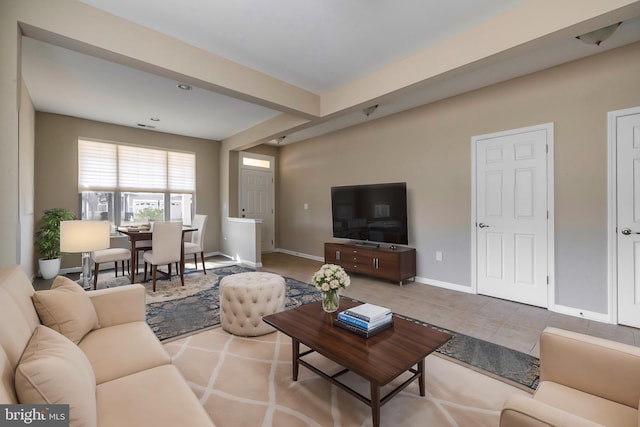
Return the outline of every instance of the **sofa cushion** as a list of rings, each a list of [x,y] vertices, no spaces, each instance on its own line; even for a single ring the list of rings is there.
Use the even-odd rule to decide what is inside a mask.
[[[35,330],[24,352],[16,370],[15,379],[16,392],[20,403],[25,404],[70,404],[70,426],[97,426],[96,391],[95,378],[90,364],[83,352],[68,339],[50,328],[40,325]]]
[[[563,410],[603,425],[621,427],[638,427],[638,413],[637,409],[595,396],[563,385],[548,381],[544,381],[540,383],[534,396],[535,400],[545,403],[549,405]]]
[[[160,342],[151,330],[146,322],[139,321],[94,330],[87,334],[79,344],[80,349],[85,353],[94,370],[97,384],[98,384],[150,368],[171,363],[170,357]]]
[[[213,425],[207,414],[198,400],[178,371],[173,365],[164,365],[101,384],[97,386],[97,411],[101,427],[115,427],[128,426],[145,427],[168,426],[183,426],[196,427]]]
[[[640,378],[640,348],[636,346],[574,332],[551,327],[546,327],[540,337],[540,380],[557,383],[631,407],[637,407],[640,396],[640,382],[636,379]]]
[[[0,269],[0,345],[6,354],[12,372],[15,370],[22,354],[36,327],[40,322],[32,301],[34,289],[21,267],[8,267]]]
[[[91,330],[99,327],[98,319],[93,305],[88,295],[77,283],[65,277],[56,277],[50,290],[38,291],[33,295],[33,301],[41,321],[45,325],[64,335],[76,344]]]

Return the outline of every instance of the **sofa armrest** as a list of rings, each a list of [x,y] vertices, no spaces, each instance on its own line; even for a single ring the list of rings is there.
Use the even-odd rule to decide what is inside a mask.
[[[541,381],[550,381],[637,409],[640,395],[640,348],[600,338],[549,327],[541,333],[540,343]]]
[[[95,308],[98,318],[101,327],[107,327],[130,322],[146,320],[145,293],[145,288],[139,284],[133,284],[112,288],[96,290],[87,292]]]
[[[501,412],[500,421],[500,427],[604,427],[602,425],[538,401],[530,397],[521,395],[511,395],[505,403]]]

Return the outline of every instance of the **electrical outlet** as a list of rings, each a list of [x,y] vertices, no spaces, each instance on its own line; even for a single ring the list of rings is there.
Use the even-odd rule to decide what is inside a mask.
[[[436,253],[435,257],[437,261],[442,261],[443,259],[443,255],[442,251],[436,251]]]

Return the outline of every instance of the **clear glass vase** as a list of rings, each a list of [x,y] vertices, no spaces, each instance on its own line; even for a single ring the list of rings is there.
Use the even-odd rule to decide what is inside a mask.
[[[339,305],[339,298],[340,294],[339,289],[331,290],[326,292],[322,292],[322,307],[325,312],[330,313],[334,312],[338,309]]]

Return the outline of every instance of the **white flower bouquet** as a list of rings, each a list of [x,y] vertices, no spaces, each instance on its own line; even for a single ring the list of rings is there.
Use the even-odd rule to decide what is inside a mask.
[[[350,285],[350,279],[343,268],[340,266],[332,264],[324,264],[318,271],[313,274],[312,281],[315,287],[323,293],[322,303],[324,311],[331,312],[338,310],[339,300],[339,294],[340,290]]]

